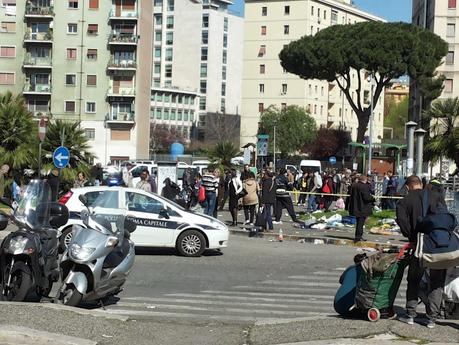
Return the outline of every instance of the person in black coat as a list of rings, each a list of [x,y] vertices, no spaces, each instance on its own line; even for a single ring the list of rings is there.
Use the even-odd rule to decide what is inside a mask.
[[[358,181],[351,186],[348,208],[349,214],[356,217],[356,226],[354,242],[364,241],[366,240],[362,238],[363,234],[363,228],[366,218],[372,214],[372,210],[375,199],[371,194],[367,182],[367,176],[362,175],[358,177]]]
[[[263,178],[261,182],[261,204],[263,204],[264,210],[264,214],[267,225],[269,230],[273,230],[272,213],[272,209],[276,202],[276,182],[274,177],[274,173],[271,171],[266,171]]]

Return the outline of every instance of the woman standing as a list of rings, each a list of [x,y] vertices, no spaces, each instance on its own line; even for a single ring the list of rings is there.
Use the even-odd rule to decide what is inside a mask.
[[[240,178],[238,178],[235,170],[231,170],[231,179],[229,182],[229,208],[232,218],[232,222],[231,226],[237,226],[238,201],[239,197],[238,195],[242,190],[243,189],[242,184]]]
[[[77,178],[74,183],[74,188],[79,188],[84,187],[88,185],[88,181],[85,176],[84,172],[80,171],[77,175]]]
[[[244,189],[248,192],[243,198],[243,203],[245,218],[245,223],[243,224],[248,224],[253,225],[254,218],[255,214],[255,207],[258,203],[258,197],[259,187],[255,179],[255,175],[253,172],[249,172],[248,177],[243,183]]]
[[[261,186],[262,191],[261,202],[263,205],[266,222],[268,226],[268,230],[273,230],[272,212],[272,208],[273,208],[276,202],[276,184],[273,171],[266,171],[261,183],[262,187]],[[265,226],[266,228],[266,223]]]

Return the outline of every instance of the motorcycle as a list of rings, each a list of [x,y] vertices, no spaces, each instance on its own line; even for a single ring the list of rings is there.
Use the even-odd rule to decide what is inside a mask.
[[[58,298],[64,305],[77,306],[82,302],[97,301],[102,303],[111,296],[115,296],[121,291],[135,260],[135,253],[134,244],[130,239],[130,235],[136,228],[136,224],[127,218],[125,209],[109,209],[104,206],[109,204],[110,193],[101,193],[89,207],[87,199],[84,195],[80,195],[79,199],[86,208],[80,214],[84,226],[74,225],[72,238],[60,261],[62,285],[59,290]]]
[[[4,230],[7,226],[10,218],[19,229],[7,235],[0,246],[0,273],[1,293],[4,299],[11,301],[23,301],[27,299],[30,293],[35,292],[40,297],[47,297],[52,288],[54,282],[58,281],[59,277],[58,262],[58,243],[59,228],[67,223],[69,216],[67,207],[51,200],[51,188],[45,180],[32,180],[28,185],[21,200],[14,210],[11,201],[5,198],[1,198],[1,202],[12,209],[12,215],[0,214],[0,230]]]

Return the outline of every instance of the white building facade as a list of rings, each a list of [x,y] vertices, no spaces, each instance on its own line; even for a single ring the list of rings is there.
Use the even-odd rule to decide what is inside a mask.
[[[280,64],[279,53],[285,45],[306,35],[313,35],[322,29],[337,24],[351,24],[364,21],[383,21],[382,19],[362,11],[351,5],[351,0],[292,0],[286,1],[246,0],[245,11],[245,26],[241,124],[241,145],[256,141],[258,126],[262,112],[272,104],[280,108],[292,105],[297,105],[308,109],[318,126],[341,127],[351,132],[352,139],[356,139],[358,122],[355,114],[337,85],[326,81],[301,79],[295,75],[287,73]],[[373,137],[376,142],[381,140],[383,135],[383,116],[384,98],[383,93],[374,109],[374,118]],[[362,90],[362,97],[370,94],[370,84],[365,80]],[[351,78],[356,78],[357,74],[353,72]],[[354,91],[353,98],[358,97]]]

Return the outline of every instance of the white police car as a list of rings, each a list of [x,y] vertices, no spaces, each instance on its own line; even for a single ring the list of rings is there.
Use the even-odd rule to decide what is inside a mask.
[[[176,248],[181,255],[194,257],[199,256],[207,249],[218,249],[227,247],[229,234],[228,227],[220,221],[208,216],[187,211],[178,205],[158,195],[133,188],[113,187],[100,186],[102,187],[86,187],[73,189],[60,198],[59,202],[66,205],[69,209],[70,215],[68,223],[60,229],[62,233],[60,239],[61,249],[65,249],[72,237],[72,224],[83,225],[79,213],[85,208],[78,198],[81,194],[85,195],[90,206],[102,193],[109,193],[102,199],[110,201],[105,205],[96,205],[101,207],[126,209],[129,217],[137,224],[136,232],[132,233],[131,238],[137,247],[167,247]]]

